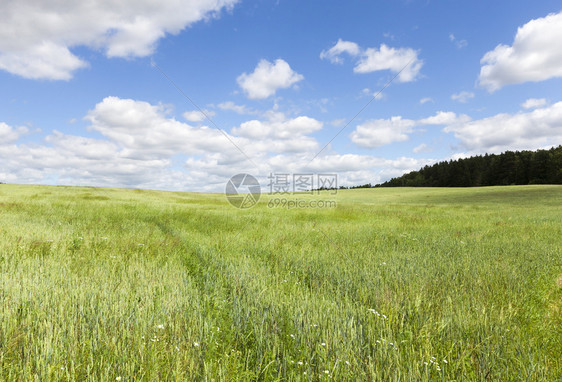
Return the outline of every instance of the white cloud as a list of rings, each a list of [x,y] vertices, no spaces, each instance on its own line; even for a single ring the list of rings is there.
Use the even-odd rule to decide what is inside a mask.
[[[117,145],[106,140],[66,135],[55,130],[52,135],[47,136],[45,140],[50,146],[42,144],[0,145],[0,155],[3,159],[3,168],[7,175],[5,179],[20,183],[49,183],[73,185],[103,185],[117,187],[124,187],[137,186],[152,188],[162,188],[166,187],[163,182],[170,162],[164,159],[156,160],[138,160],[121,157]],[[169,187],[178,187],[170,182]]]
[[[547,102],[545,98],[537,99],[533,98],[529,98],[531,99],[528,99],[523,103],[520,105],[525,109],[533,109],[539,107],[546,106]]]
[[[165,107],[161,105],[155,106],[146,102],[115,97],[106,97],[102,102],[98,103],[94,109],[89,111],[85,119],[91,123],[89,129],[97,131],[123,148],[121,155],[134,159],[165,158],[177,154],[183,154],[194,155],[220,151],[230,152],[233,148],[232,144],[217,130],[205,126],[195,127],[189,125],[167,117]]]
[[[451,95],[451,99],[458,102],[465,103],[469,101],[467,100],[474,98],[474,93],[466,91],[462,91],[458,93],[456,93]]]
[[[451,33],[449,36],[450,41],[454,43],[458,49],[461,49],[467,46],[468,44],[468,43],[465,39],[459,40]]]
[[[229,177],[238,172],[248,172],[265,175],[272,171],[283,173],[337,173],[340,184],[354,185],[368,183],[376,183],[435,162],[431,159],[402,157],[393,159],[347,153],[334,153],[330,147],[325,154],[310,162],[321,146],[312,135],[323,128],[322,122],[307,116],[288,117],[276,109],[269,111],[264,118],[244,122],[227,134],[260,168],[254,168],[220,131],[203,126],[197,127],[175,120],[166,107],[136,100],[107,97],[90,110],[84,118],[91,123],[88,129],[101,133],[100,139],[66,134],[56,130],[49,134],[43,143],[17,144],[18,140],[29,131],[24,127],[13,127],[0,122],[0,157],[2,161],[0,172],[1,181],[24,183],[40,183],[210,191],[220,191]],[[350,135],[352,142],[363,147],[374,147],[407,140],[417,126],[442,124],[444,132],[454,134],[463,147],[463,156],[508,150],[544,148],[562,142],[562,101],[550,106],[513,114],[500,114],[480,120],[472,120],[466,115],[440,111],[431,116],[417,120],[395,117],[384,120],[368,121],[358,126]],[[431,148],[423,142],[412,150],[417,154],[429,152]]]
[[[357,56],[361,51],[360,47],[354,42],[338,39],[337,43],[334,46],[327,50],[323,50],[320,55],[320,59],[327,59],[333,63],[339,64],[343,63],[343,59],[341,58],[341,54],[346,53],[352,56]]]
[[[287,155],[296,162],[304,162],[303,158],[319,151],[318,141],[308,135],[322,129],[322,123],[312,118],[304,116],[289,118],[277,111],[271,111],[266,121],[254,120],[243,123],[230,134],[226,132],[228,139],[218,130],[204,126],[194,127],[170,117],[167,107],[136,100],[106,97],[87,113],[85,120],[90,122],[88,130],[99,132],[103,137],[97,139],[76,135],[69,135],[56,130],[47,136],[43,142],[30,145],[15,143],[22,134],[27,133],[27,127],[15,128],[0,122],[0,156],[2,163],[1,180],[25,183],[44,183],[173,189],[208,190],[217,191],[234,172],[249,171],[266,173],[269,169],[272,156]],[[257,169],[249,162],[244,154],[260,165]],[[230,141],[234,142],[244,153],[240,152]]]
[[[464,114],[457,116],[457,114],[453,112],[447,112],[439,111],[433,116],[429,117],[418,120],[417,123],[423,125],[451,125],[459,123],[465,123],[470,121],[470,117]]]
[[[373,98],[377,101],[380,101],[387,98],[387,96],[386,94],[379,91],[374,92],[370,89],[369,88],[365,88],[361,90],[361,95],[364,96],[375,97]]]
[[[415,153],[426,153],[434,151],[427,145],[428,144],[422,143],[414,148],[413,151]]]
[[[464,114],[458,115],[453,112],[438,111],[435,115],[417,120],[405,119],[400,116],[395,116],[389,119],[371,120],[357,126],[355,130],[350,135],[351,140],[359,146],[366,148],[374,148],[397,142],[405,141],[409,139],[409,134],[413,133],[416,126],[433,125],[455,126],[469,122],[471,118]],[[413,151],[417,153],[422,151]]]
[[[68,80],[72,78],[72,73],[78,69],[87,66],[87,63],[72,54],[67,47],[49,41],[45,41],[21,51],[7,51],[0,48],[0,68],[11,73],[31,79]]]
[[[185,112],[182,114],[185,119],[190,122],[201,122],[207,119],[207,117],[212,118],[215,114],[214,112],[207,110],[203,110],[203,112],[198,110],[192,110],[194,111],[189,111]]]
[[[364,51],[361,58],[354,68],[354,72],[359,73],[366,73],[384,70],[389,70],[395,73],[400,72],[398,79],[399,82],[407,82],[414,81],[418,76],[424,62],[418,58],[418,52],[410,48],[395,48],[389,47],[382,43],[379,49],[373,48],[369,48]]]
[[[338,185],[356,185],[368,183],[375,184],[387,180],[392,177],[401,175],[407,172],[419,169],[425,165],[434,163],[436,161],[429,159],[418,159],[407,157],[401,157],[394,159],[387,159],[368,155],[348,154],[340,154],[334,153],[317,157],[316,159],[305,166],[299,165],[304,160],[295,160],[298,158],[281,155],[271,158],[270,163],[272,170],[281,173],[288,171],[292,173],[310,173],[319,174],[336,173],[338,178]]]
[[[348,120],[344,118],[340,118],[331,121],[330,124],[335,127],[343,127],[348,121]]]
[[[221,110],[225,110],[232,111],[238,114],[242,115],[257,114],[257,111],[254,110],[249,108],[245,105],[238,105],[231,101],[221,103],[217,105]]]
[[[83,46],[103,50],[108,57],[137,57],[151,55],[158,41],[167,34],[177,34],[186,27],[198,21],[217,16],[221,10],[230,8],[239,0],[165,0],[157,2],[149,1],[124,0],[116,2],[55,0],[0,1],[0,12],[3,21],[0,25],[0,68],[14,74],[30,79],[69,80],[76,70],[85,67],[88,63],[71,52],[72,48]]]
[[[79,156],[83,159],[88,160],[106,160],[109,158],[115,158],[118,154],[119,147],[115,144],[109,141],[100,139],[96,139],[78,136],[68,135],[58,131],[54,130],[52,135],[47,136],[45,141],[53,145],[53,147],[61,152],[71,153],[71,156]]]
[[[281,59],[277,59],[274,63],[262,59],[251,74],[243,73],[237,79],[238,84],[250,99],[262,99],[267,98],[275,94],[278,89],[287,88],[296,83],[304,79],[304,76],[293,71],[287,62]]]
[[[24,126],[19,126],[21,127],[14,128],[3,122],[0,122],[0,144],[5,144],[14,142],[18,140],[21,135],[28,133],[28,129]]]
[[[444,131],[455,135],[467,149],[474,153],[493,152],[500,152],[508,150],[537,149],[562,142],[562,101],[548,107],[534,110],[529,112],[510,114],[505,113],[482,119],[446,126]]]
[[[507,85],[528,82],[536,82],[562,76],[562,44],[562,12],[555,14],[550,14],[545,17],[532,20],[518,29],[515,37],[512,46],[500,44],[493,50],[486,53],[481,60],[482,65],[479,78],[479,84],[491,92],[495,91]]]
[[[395,142],[404,141],[408,139],[408,134],[412,132],[416,122],[408,119],[403,119],[399,115],[388,119],[371,120],[357,126],[355,130],[349,135],[352,141],[359,146],[366,148],[375,148]]]
[[[312,118],[304,116],[301,116],[287,121],[283,116],[281,120],[272,120],[264,122],[257,120],[253,120],[242,123],[239,128],[233,128],[232,133],[242,137],[258,139],[266,138],[280,138],[278,139],[297,138],[318,131],[322,128],[322,123]]]
[[[393,160],[365,155],[328,153],[310,161],[320,148],[318,142],[310,135],[323,127],[320,121],[304,116],[290,118],[273,109],[266,120],[254,120],[243,123],[227,135],[259,165],[259,169],[254,168],[238,150],[217,130],[203,127],[197,128],[171,118],[166,107],[136,100],[106,97],[88,112],[85,119],[91,123],[89,129],[101,133],[101,139],[67,134],[56,130],[49,134],[43,143],[17,144],[17,139],[27,132],[27,128],[14,128],[0,122],[0,156],[3,160],[0,172],[0,180],[7,182],[128,187],[155,189],[202,191],[222,191],[228,178],[238,172],[250,172],[257,175],[261,174],[262,186],[267,187],[267,176],[270,172],[285,173],[337,173],[339,184],[353,185],[380,182],[427,164],[428,160],[402,157]],[[395,118],[394,124],[401,125]]]
[[[346,53],[353,57],[359,58],[354,68],[354,72],[359,73],[368,73],[376,71],[389,70],[395,73],[400,72],[398,79],[399,82],[408,82],[416,80],[423,65],[423,61],[418,56],[419,52],[411,48],[393,48],[381,43],[380,49],[374,48],[361,49],[355,42],[339,40],[331,49],[322,51],[320,55],[320,59],[327,59],[334,63],[342,64],[343,60],[340,55]]]
[[[431,98],[429,97],[425,97],[421,99],[420,99],[419,103],[423,105],[424,104],[429,102],[433,103],[435,101]]]

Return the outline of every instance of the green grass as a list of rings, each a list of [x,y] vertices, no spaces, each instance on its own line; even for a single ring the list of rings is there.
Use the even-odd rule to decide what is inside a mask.
[[[384,189],[350,190],[297,198],[335,200],[338,208],[312,209],[267,208],[267,199],[248,211],[230,207],[223,195],[92,188],[0,185],[0,380],[134,381],[175,380],[330,380],[449,381],[456,380],[547,381],[562,380],[562,186],[495,187],[472,189]]]

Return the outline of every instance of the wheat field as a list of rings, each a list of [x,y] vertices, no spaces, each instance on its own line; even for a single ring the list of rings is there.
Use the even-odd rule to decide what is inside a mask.
[[[334,208],[269,208],[267,195],[252,209],[234,209],[222,195],[105,188],[0,185],[0,381],[144,381],[167,380],[263,381],[376,380],[399,381],[562,381],[562,186],[526,186],[448,189],[410,188],[345,190],[293,197],[337,202]]]

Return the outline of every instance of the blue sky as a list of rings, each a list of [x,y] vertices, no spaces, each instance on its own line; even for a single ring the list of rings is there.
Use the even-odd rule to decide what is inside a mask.
[[[193,191],[221,191],[229,177],[243,171],[265,179],[269,173],[337,173],[340,185],[377,183],[440,160],[510,150],[547,148],[562,143],[562,7],[559,1],[470,1],[289,1],[199,0],[123,1],[119,3],[25,0],[0,3],[0,87],[0,182],[148,188]],[[166,76],[213,121],[209,120],[175,88]],[[373,96],[396,76],[389,86],[373,101]],[[352,118],[372,101],[352,122]]]

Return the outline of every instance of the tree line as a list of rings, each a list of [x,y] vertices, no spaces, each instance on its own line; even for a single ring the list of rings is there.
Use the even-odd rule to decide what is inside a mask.
[[[501,154],[489,154],[454,160],[440,162],[431,166],[426,166],[421,169],[387,181],[373,187],[464,187],[510,185],[545,184],[562,184],[562,145],[547,150],[527,151],[507,151]]]

